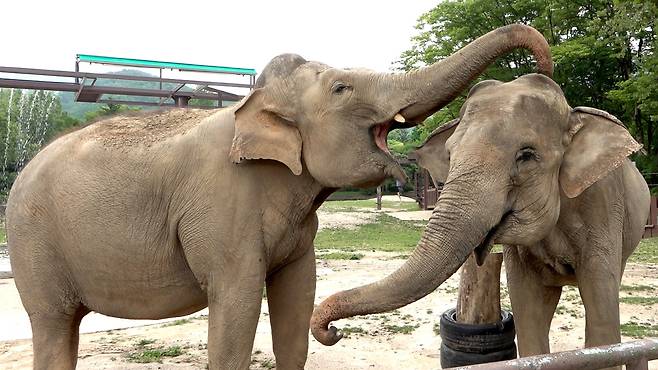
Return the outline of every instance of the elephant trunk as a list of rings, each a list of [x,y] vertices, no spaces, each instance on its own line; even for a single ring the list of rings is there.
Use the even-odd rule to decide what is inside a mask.
[[[311,332],[317,340],[326,345],[334,345],[341,337],[334,326],[328,327],[330,322],[357,315],[378,313],[392,310],[414,302],[432,292],[461,266],[475,247],[481,244],[487,237],[489,232],[500,220],[500,215],[495,216],[493,211],[490,217],[482,214],[481,205],[486,204],[503,209],[504,199],[492,199],[491,193],[482,191],[488,184],[472,185],[476,182],[460,178],[447,182],[433,213],[414,251],[407,261],[397,270],[387,277],[377,282],[334,294],[326,299],[315,309],[311,321]],[[487,196],[486,203],[483,195]]]
[[[517,48],[524,48],[530,50],[535,56],[538,72],[552,77],[553,69],[550,47],[541,33],[529,26],[518,24],[513,24],[493,30],[470,43],[452,55],[430,66],[408,73],[394,76],[399,89],[408,91],[406,104],[400,113],[410,122],[420,122],[433,113],[450,102],[462,91],[497,58]]]

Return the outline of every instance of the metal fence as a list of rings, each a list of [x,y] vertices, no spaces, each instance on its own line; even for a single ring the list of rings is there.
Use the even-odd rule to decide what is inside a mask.
[[[645,339],[636,341],[556,353],[522,358],[514,360],[451,368],[455,370],[528,370],[532,369],[551,370],[592,370],[621,365],[626,365],[626,370],[648,370],[648,361],[658,359],[658,339]]]

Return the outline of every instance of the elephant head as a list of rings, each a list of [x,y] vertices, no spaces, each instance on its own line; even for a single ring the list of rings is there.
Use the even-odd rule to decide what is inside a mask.
[[[394,74],[376,73],[368,71],[332,68],[320,63],[307,61],[298,55],[286,54],[274,58],[264,70],[254,90],[235,109],[235,134],[230,154],[231,160],[236,163],[247,162],[253,159],[268,159],[284,163],[296,176],[305,171],[326,188],[336,188],[347,186],[368,186],[380,183],[387,175],[403,179],[403,172],[388,150],[386,138],[391,129],[417,124],[452,100],[496,58],[516,48],[528,48],[535,55],[539,71],[550,76],[553,72],[549,47],[542,35],[531,27],[520,25],[510,25],[493,31],[477,39],[453,55],[430,66],[407,73]]]
[[[342,318],[391,310],[418,300],[431,292],[456,271],[474,250],[479,264],[485,258],[493,242],[516,245],[531,245],[545,238],[557,222],[563,197],[574,198],[625,161],[627,156],[641,147],[616,118],[606,112],[591,108],[571,108],[558,85],[549,78],[539,74],[530,74],[507,83],[496,81],[482,81],[472,88],[457,120],[436,130],[415,153],[420,165],[429,169],[434,180],[445,184],[428,224],[411,256],[399,269],[380,281],[331,295],[317,307],[312,318],[312,332],[320,342],[330,345],[341,339],[334,327],[327,328],[330,322]]]

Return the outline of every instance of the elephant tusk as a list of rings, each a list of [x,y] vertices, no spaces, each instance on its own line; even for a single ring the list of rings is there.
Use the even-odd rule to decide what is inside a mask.
[[[406,119],[399,113],[397,113],[394,117],[393,119],[397,122],[400,123],[405,123],[406,121]]]

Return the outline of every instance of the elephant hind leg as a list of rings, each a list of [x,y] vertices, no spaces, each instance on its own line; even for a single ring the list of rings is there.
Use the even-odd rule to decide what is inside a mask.
[[[33,337],[34,363],[34,370],[51,369],[64,370],[75,369],[78,356],[79,326],[82,319],[89,311],[86,307],[81,305],[72,313],[55,312],[31,313],[29,316],[31,322]]]

